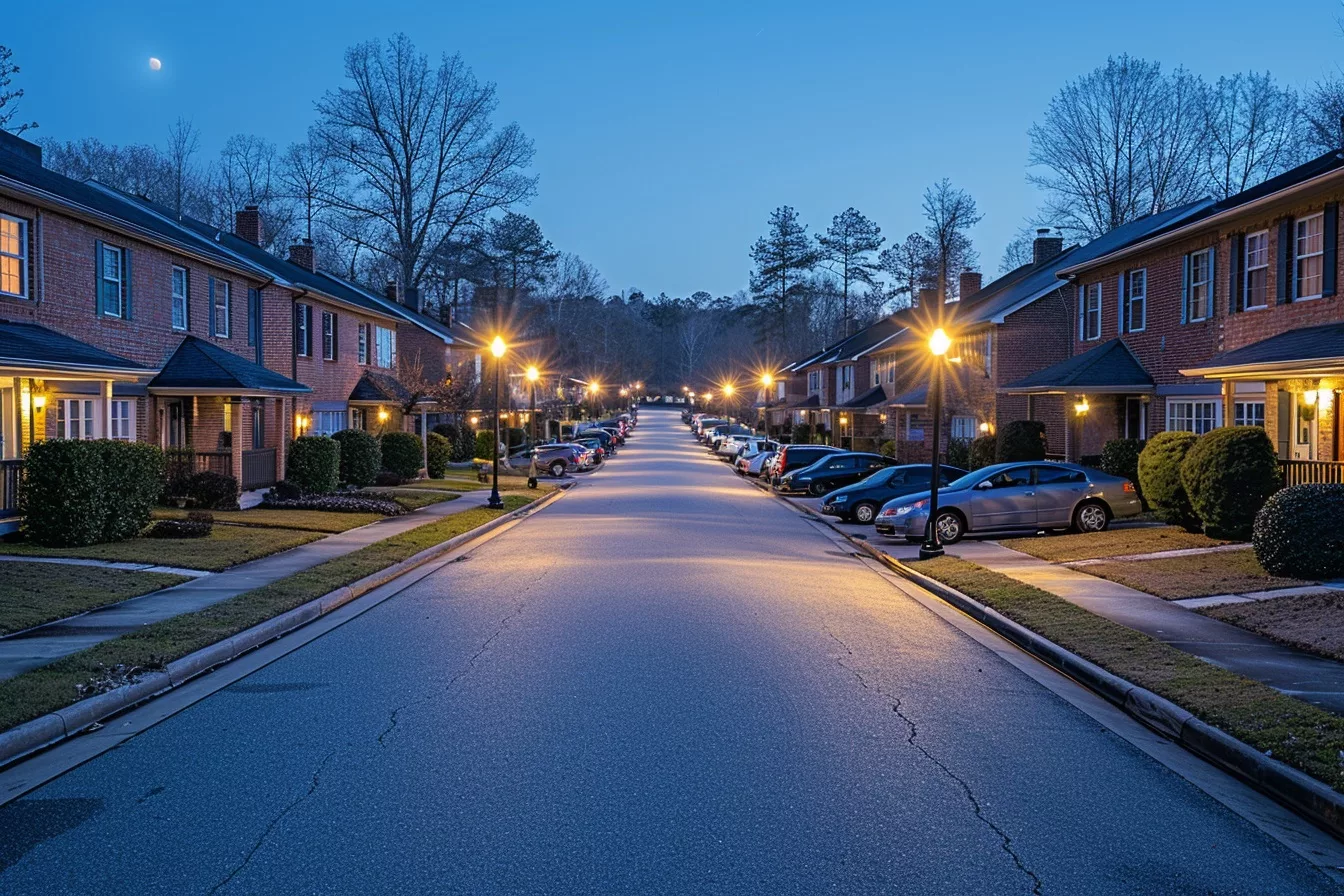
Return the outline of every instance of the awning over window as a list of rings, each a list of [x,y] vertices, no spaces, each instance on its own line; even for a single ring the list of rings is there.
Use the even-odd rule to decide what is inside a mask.
[[[1076,393],[1098,394],[1125,394],[1153,392],[1154,380],[1125,343],[1117,338],[1003,387],[1003,391],[1018,394]]]

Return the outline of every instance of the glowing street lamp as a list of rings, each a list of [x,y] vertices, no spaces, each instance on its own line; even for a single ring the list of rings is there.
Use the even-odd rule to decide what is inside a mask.
[[[731,424],[732,418],[730,402],[735,392],[735,387],[730,383],[723,385],[721,391],[724,397],[723,403],[725,417]]]
[[[537,383],[540,377],[540,372],[536,365],[529,365],[526,370],[525,375],[530,387],[530,405],[529,424],[531,441],[534,447],[537,441],[536,426],[536,393]]]
[[[495,359],[494,418],[494,436],[492,448],[492,491],[486,506],[491,509],[503,509],[504,505],[498,489],[498,474],[500,431],[500,370],[503,358],[507,351],[507,347],[502,337],[497,335],[492,341],[490,347],[491,353]]]
[[[770,390],[776,380],[771,373],[767,372],[761,376],[761,382],[763,387],[762,418],[762,429],[764,437],[769,440],[769,425],[768,416],[770,400]]]
[[[937,527],[939,507],[938,502],[941,473],[940,463],[942,369],[945,357],[953,342],[943,328],[939,327],[930,336],[928,344],[932,359],[930,382],[930,407],[933,418],[933,432],[929,514],[926,525],[926,538],[919,550],[919,559],[924,560],[942,556],[944,552]]]

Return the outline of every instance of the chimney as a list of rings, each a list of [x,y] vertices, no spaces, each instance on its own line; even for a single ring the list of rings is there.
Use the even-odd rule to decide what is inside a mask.
[[[1063,250],[1063,238],[1059,236],[1050,236],[1050,228],[1039,228],[1033,243],[1033,264],[1038,265],[1059,255]]]
[[[982,287],[982,276],[981,272],[965,271],[959,275],[959,298],[963,300],[968,298],[978,292]]]
[[[254,204],[245,205],[244,209],[236,212],[234,234],[240,238],[258,246],[263,245],[263,227],[259,206]]]
[[[417,312],[421,312],[420,292],[418,288],[414,287],[405,287],[402,291],[401,301],[404,306],[413,311]]]
[[[397,303],[400,301],[398,291],[398,281],[394,278],[389,278],[386,282],[384,291],[384,295],[387,300],[393,303]]]
[[[306,238],[290,246],[288,260],[292,263],[311,272],[316,272],[315,248],[312,240]]]
[[[927,306],[936,307],[938,300],[938,290],[934,287],[919,288],[917,299],[914,303],[914,307]]]
[[[25,140],[0,128],[0,151],[16,156],[40,167],[42,163],[42,150],[40,146]]]

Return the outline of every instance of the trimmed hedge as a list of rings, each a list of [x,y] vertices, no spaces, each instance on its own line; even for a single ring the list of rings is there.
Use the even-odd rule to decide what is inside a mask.
[[[381,443],[378,438],[364,431],[355,429],[346,429],[333,434],[332,439],[336,441],[340,449],[339,482],[362,488],[373,485],[382,463]]]
[[[1256,515],[1268,498],[1283,485],[1275,448],[1262,426],[1240,426],[1214,429],[1199,438],[1186,454],[1180,469],[1181,482],[1195,515],[1202,521],[1205,533],[1213,537],[1245,540],[1251,537]]]
[[[969,452],[969,470],[976,470],[994,464],[997,451],[997,437],[990,435],[985,435],[976,438],[971,442]]]
[[[1272,575],[1305,579],[1330,579],[1344,576],[1344,528],[1339,524],[1344,515],[1344,484],[1305,484],[1285,488],[1270,496],[1256,516],[1253,528],[1252,543],[1258,562]]]
[[[1188,452],[1198,439],[1196,435],[1186,432],[1169,431],[1156,434],[1149,440],[1139,455],[1138,464],[1139,486],[1149,506],[1160,520],[1196,532],[1201,531],[1201,525],[1191,506],[1181,478],[1181,466]]]
[[[383,470],[393,473],[405,480],[417,478],[423,462],[423,447],[420,438],[411,433],[397,431],[384,433],[381,438],[382,462]]]
[[[327,494],[335,491],[339,485],[341,465],[341,448],[339,443],[329,436],[302,436],[293,441],[289,449],[286,470],[286,480],[307,494]]]
[[[428,436],[427,455],[427,475],[432,479],[438,479],[443,477],[451,460],[453,445],[449,439],[438,432],[430,432]]]
[[[1109,474],[1126,478],[1138,485],[1138,467],[1139,457],[1145,445],[1145,441],[1138,439],[1114,439],[1105,443],[1101,456],[1100,469]]]
[[[164,455],[158,447],[149,444],[111,440],[57,440],[43,440],[31,446],[25,459],[23,488],[20,493],[20,509],[26,534],[33,542],[50,547],[82,546],[123,540],[137,535],[150,521],[150,514],[163,489]]]
[[[997,462],[1007,462],[1039,461],[1045,459],[1047,444],[1045,424],[1039,421],[1018,420],[1009,422],[1002,427],[997,436]]]
[[[880,454],[886,457],[895,458],[896,452],[896,444],[894,440],[888,440],[881,443],[879,450]]]
[[[964,439],[950,439],[945,454],[945,462],[952,466],[968,470],[970,466],[970,451],[971,441]]]
[[[146,533],[147,537],[159,539],[179,539],[208,537],[212,533],[213,524],[202,520],[182,520],[171,519],[157,521]]]
[[[494,450],[493,431],[483,431],[476,432],[474,451],[474,459],[478,458],[486,460],[492,460],[494,455]]]
[[[178,493],[191,499],[193,506],[206,510],[228,510],[237,509],[240,492],[238,481],[233,476],[207,471],[202,471],[185,477],[181,482],[182,492]]]
[[[352,513],[376,513],[385,516],[397,516],[407,512],[405,508],[394,500],[353,494],[335,494],[333,495],[313,495],[290,499],[272,498],[269,494],[263,498],[263,507],[278,509],[289,509]]]

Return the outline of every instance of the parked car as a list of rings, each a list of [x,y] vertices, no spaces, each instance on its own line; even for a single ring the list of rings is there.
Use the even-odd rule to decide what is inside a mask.
[[[1071,529],[1081,532],[1100,532],[1108,528],[1112,519],[1137,516],[1142,506],[1132,481],[1071,463],[1042,462],[992,465],[959,478],[939,491],[939,511],[935,524],[942,544],[956,544],[966,533],[1008,530]],[[923,539],[928,516],[930,494],[927,490],[894,499],[883,506],[874,524],[878,533],[915,542]]]
[[[555,477],[563,476],[567,472],[574,472],[584,468],[584,457],[587,450],[583,446],[570,443],[550,443],[537,446],[535,454],[539,468],[547,470]]]
[[[695,421],[692,428],[697,439],[703,441],[708,431],[719,425],[725,424],[727,422],[719,418],[705,416]]]
[[[876,471],[896,464],[895,459],[883,455],[859,452],[840,452],[824,456],[810,466],[786,473],[782,476],[779,487],[783,492],[803,492],[816,497],[866,478]]]
[[[594,465],[601,465],[607,456],[607,452],[599,438],[585,434],[581,434],[573,439],[573,443],[583,446],[594,453]]]
[[[739,449],[756,439],[754,431],[749,427],[743,426],[739,427],[735,427],[725,432],[713,445],[713,452],[723,459],[728,460],[736,456]]]
[[[736,435],[741,435],[745,436],[753,434],[754,430],[750,427],[740,424],[721,424],[710,430],[704,442],[711,451],[716,451],[722,441],[729,436]]]
[[[838,489],[825,495],[820,509],[823,514],[834,516],[848,522],[855,522],[867,525],[873,523],[882,506],[893,499],[916,492],[927,491],[930,485],[932,468],[927,463],[886,467],[858,482]],[[940,488],[967,474],[967,470],[940,464]]]
[[[809,466],[828,454],[839,453],[841,449],[823,445],[799,444],[786,444],[781,447],[771,471],[771,479],[772,485],[778,486],[780,479],[787,473]]]
[[[594,429],[585,429],[577,432],[573,438],[577,441],[587,438],[595,438],[599,440],[608,456],[614,456],[616,452],[616,441],[612,434],[606,430],[593,428]]]
[[[764,476],[763,470],[772,462],[776,455],[776,451],[768,450],[752,456],[740,456],[736,463],[737,472],[749,477],[758,478]]]

